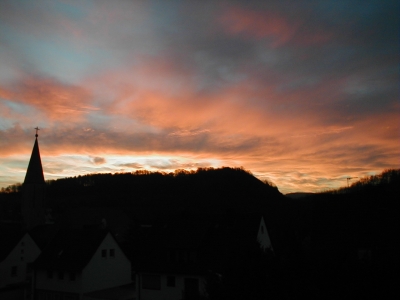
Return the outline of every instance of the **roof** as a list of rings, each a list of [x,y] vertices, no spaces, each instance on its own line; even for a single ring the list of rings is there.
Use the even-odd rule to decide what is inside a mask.
[[[107,230],[95,229],[64,229],[59,231],[55,238],[45,247],[33,266],[37,269],[72,271],[81,271],[87,265],[106,236],[109,232]]]
[[[41,161],[38,143],[37,137],[36,137],[34,145],[29,163],[26,175],[25,177],[24,184],[43,184],[45,183]]]
[[[0,233],[0,245],[1,243],[0,252],[0,262],[7,258],[7,257],[23,237],[26,233],[19,230],[5,230]]]
[[[227,258],[227,253],[238,252],[257,245],[257,235],[261,219],[261,214],[182,214],[184,215],[175,216],[168,221],[148,230],[144,233],[138,243],[141,247],[141,251],[136,257],[137,260],[132,264],[135,271],[151,272],[170,272],[182,274],[203,274],[212,266],[213,268],[220,264],[221,260]],[[171,261],[171,256],[177,257]]]
[[[107,227],[112,228],[112,231],[121,231],[121,229],[126,229],[129,225],[131,221],[126,214],[125,211],[119,208],[107,207],[73,207],[69,208],[66,208],[59,221],[63,226],[67,226],[71,228],[81,228],[91,226],[99,226],[103,225],[103,218],[105,221]]]
[[[30,234],[32,238],[39,247],[42,251],[56,235],[59,229],[56,225],[52,224],[43,224],[35,227],[29,231]]]

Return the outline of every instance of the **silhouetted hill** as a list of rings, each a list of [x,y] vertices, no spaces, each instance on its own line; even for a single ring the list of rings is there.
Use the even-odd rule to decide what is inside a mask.
[[[293,199],[298,199],[310,196],[314,194],[315,193],[299,192],[295,192],[291,193],[285,194],[285,196],[290,198]]]
[[[21,195],[19,191],[10,191],[6,192],[1,192],[0,195],[0,220],[5,221],[21,221]]]
[[[262,182],[245,170],[228,168],[214,169],[200,169],[195,172],[180,171],[173,173],[165,173],[141,171],[133,173],[111,174],[95,174],[62,179],[49,182],[47,189],[47,198],[50,205],[58,204],[62,206],[67,205],[96,206],[123,207],[150,206],[154,209],[170,210],[194,208],[201,209],[215,209],[252,210],[260,207],[252,207],[252,204],[261,205],[269,199],[283,199],[282,195],[276,188]]]
[[[393,291],[400,277],[398,272],[400,247],[399,237],[399,204],[400,170],[388,170],[379,175],[363,178],[349,187],[327,192],[321,193],[298,199],[293,202],[299,212],[295,227],[297,239],[302,245],[305,265],[301,266],[303,277],[309,281],[313,281],[320,291],[316,294],[325,294],[321,291],[336,291],[331,296],[336,299],[342,295],[347,295],[351,298],[369,297],[376,298],[385,298],[389,291]]]

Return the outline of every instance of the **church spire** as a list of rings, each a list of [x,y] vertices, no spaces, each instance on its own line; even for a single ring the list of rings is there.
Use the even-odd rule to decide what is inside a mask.
[[[44,207],[45,203],[45,192],[46,186],[44,178],[38,143],[38,127],[36,127],[35,141],[32,152],[27,171],[22,189],[22,202],[21,209],[23,220],[23,225],[25,229],[30,230],[38,225],[45,224],[45,211]]]
[[[37,126],[36,128],[35,141],[31,156],[28,167],[24,182],[24,184],[44,184],[45,182],[44,178],[42,165],[40,155],[38,143],[38,132],[39,128]]]

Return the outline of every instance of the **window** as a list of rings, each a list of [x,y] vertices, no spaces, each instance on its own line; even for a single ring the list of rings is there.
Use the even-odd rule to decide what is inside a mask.
[[[111,249],[110,248],[109,253],[110,258],[115,258],[115,249]]]
[[[21,242],[21,246],[24,246],[24,242]]]
[[[71,272],[69,275],[70,282],[71,281],[75,281],[76,279],[76,273],[75,272]]]
[[[101,252],[101,254],[102,258],[106,259],[107,257],[107,250],[105,249],[104,248]]]
[[[159,275],[153,275],[143,274],[142,277],[142,288],[145,289],[156,290],[160,290],[161,288],[161,276]]]
[[[58,278],[59,280],[63,280],[64,278],[64,273],[60,271],[58,274]]]
[[[24,249],[21,249],[21,254],[23,254],[24,253]]]
[[[24,261],[24,257],[22,255],[20,258],[21,261]]]
[[[17,266],[12,266],[11,271],[11,275],[12,277],[16,277],[17,275]]]
[[[52,279],[53,277],[53,271],[49,270],[47,272],[47,277],[48,279]]]
[[[175,287],[175,276],[167,276],[167,286],[170,287]]]

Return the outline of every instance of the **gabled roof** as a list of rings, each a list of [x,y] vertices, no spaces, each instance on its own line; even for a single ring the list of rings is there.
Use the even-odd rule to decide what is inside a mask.
[[[34,145],[29,163],[27,171],[24,182],[24,184],[44,184],[45,182],[43,172],[39,149],[37,137],[36,137]]]
[[[61,271],[73,271],[75,272],[83,270],[86,265],[87,265],[106,236],[109,232],[107,230],[95,229],[64,229],[59,231],[55,238],[48,244],[37,259],[34,265],[36,269],[41,269]]]
[[[43,224],[35,227],[29,231],[30,234],[32,238],[41,250],[43,250],[56,235],[59,230],[59,229],[56,225],[52,224]]]

